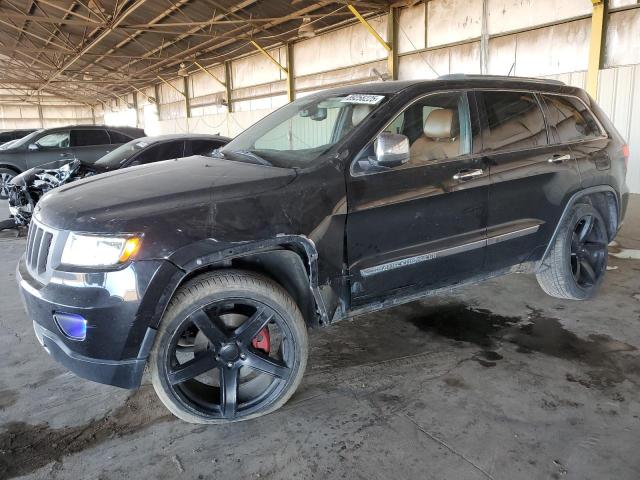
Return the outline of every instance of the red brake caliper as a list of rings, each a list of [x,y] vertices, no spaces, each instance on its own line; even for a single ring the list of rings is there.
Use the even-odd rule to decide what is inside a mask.
[[[252,345],[254,349],[261,350],[268,354],[270,353],[270,336],[269,332],[268,327],[264,327],[252,340]]]

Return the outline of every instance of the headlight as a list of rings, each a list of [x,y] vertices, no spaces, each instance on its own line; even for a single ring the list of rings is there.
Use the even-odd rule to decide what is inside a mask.
[[[141,242],[141,238],[137,236],[122,237],[100,236],[76,234],[72,232],[67,238],[60,262],[67,265],[95,267],[100,266],[114,266],[125,262],[134,256],[139,249]]]

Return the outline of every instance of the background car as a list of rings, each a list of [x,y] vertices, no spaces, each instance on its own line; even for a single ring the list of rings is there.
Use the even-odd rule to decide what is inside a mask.
[[[7,186],[13,177],[27,169],[60,160],[67,160],[78,159],[84,162],[92,163],[118,146],[136,138],[145,136],[144,130],[130,127],[111,127],[91,125],[81,125],[39,130],[11,143],[8,148],[0,149],[0,199],[6,199],[8,195]]]
[[[12,222],[7,222],[4,228],[28,224],[37,201],[47,192],[59,186],[81,178],[131,166],[196,155],[210,155],[214,150],[227,144],[230,138],[214,135],[192,134],[178,134],[152,137],[142,137],[120,146],[94,163],[75,159],[71,162],[60,160],[44,166],[30,169],[14,177],[8,186],[9,196],[9,207],[12,217]]]

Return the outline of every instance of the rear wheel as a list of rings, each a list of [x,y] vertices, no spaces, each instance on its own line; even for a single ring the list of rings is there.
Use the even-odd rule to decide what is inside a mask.
[[[152,381],[156,392],[167,408],[179,418],[192,423],[222,423],[243,420],[263,415],[279,408],[289,399],[301,381],[306,365],[308,350],[306,326],[299,310],[293,300],[283,288],[265,277],[251,273],[236,271],[221,271],[197,277],[178,290],[165,313],[149,359]]]
[[[608,252],[608,235],[605,221],[597,210],[589,204],[577,204],[572,209],[571,213],[561,227],[545,261],[545,269],[536,275],[542,289],[549,295],[560,298],[583,300],[593,297],[602,283],[606,269]]]
[[[15,171],[5,168],[0,168],[0,200],[4,200],[8,199],[9,195],[9,185],[11,181],[17,174]]]

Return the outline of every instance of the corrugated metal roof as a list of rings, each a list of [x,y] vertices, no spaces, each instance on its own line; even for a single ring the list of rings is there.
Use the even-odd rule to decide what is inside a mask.
[[[157,81],[157,75],[175,77],[181,62],[189,69],[195,60],[206,66],[255,51],[251,39],[266,48],[296,39],[303,16],[309,16],[316,30],[329,29],[342,22],[354,20],[344,1],[274,0],[168,0],[162,1],[140,0],[14,0],[0,4],[0,88],[20,88],[22,97],[31,98],[35,92],[54,93],[95,103],[96,99],[107,100],[114,93],[130,90],[130,85],[141,86]],[[363,14],[375,14],[388,10],[389,2],[382,0],[352,1]]]

